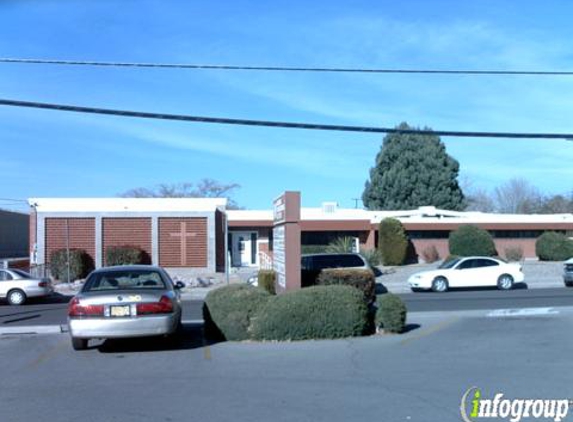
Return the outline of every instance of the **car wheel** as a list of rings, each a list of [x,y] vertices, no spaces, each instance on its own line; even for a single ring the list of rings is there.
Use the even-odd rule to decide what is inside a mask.
[[[23,291],[18,289],[14,289],[9,292],[7,296],[8,303],[11,305],[18,306],[23,304],[26,300],[26,295]]]
[[[448,281],[445,277],[441,276],[439,276],[434,279],[432,283],[432,290],[435,292],[444,292],[448,290]]]
[[[508,290],[512,289],[514,281],[512,276],[508,274],[504,274],[499,277],[497,285],[500,290]]]
[[[73,349],[78,351],[87,349],[88,345],[88,339],[72,337],[71,342],[72,340],[72,345]]]

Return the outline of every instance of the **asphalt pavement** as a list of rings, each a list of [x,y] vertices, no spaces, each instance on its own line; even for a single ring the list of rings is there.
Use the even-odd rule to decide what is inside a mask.
[[[573,395],[570,385],[570,358],[567,351],[573,349],[573,339],[565,335],[573,324],[573,308],[558,308],[554,310],[524,314],[497,314],[490,311],[417,312],[404,335],[384,335],[328,341],[280,342],[241,342],[205,343],[197,326],[187,324],[185,341],[176,345],[152,339],[95,342],[87,351],[74,352],[66,334],[0,337],[0,370],[5,388],[0,389],[3,422],[24,422],[46,419],[56,422],[80,420],[95,422],[105,421],[140,422],[205,420],[214,421],[318,421],[339,422],[370,420],[391,421],[461,421],[461,399],[471,387],[479,387],[482,399],[491,399],[498,393],[509,399],[571,399]]]
[[[500,291],[496,289],[476,289],[453,291],[442,293],[425,292],[404,294],[400,295],[405,302],[409,313],[424,312],[440,312],[453,311],[509,309],[560,307],[573,306],[573,289],[561,288],[548,289],[520,289],[508,291]],[[23,306],[16,307],[10,306],[5,303],[0,304],[0,334],[11,334],[19,332],[50,332],[65,330],[67,315],[67,303],[71,296],[57,294],[49,299],[31,301]],[[202,321],[202,300],[183,300],[183,321],[189,323],[194,323]]]

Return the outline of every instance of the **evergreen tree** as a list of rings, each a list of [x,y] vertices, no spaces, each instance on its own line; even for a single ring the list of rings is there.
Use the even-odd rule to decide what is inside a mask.
[[[376,158],[376,165],[370,171],[370,179],[366,183],[362,198],[366,208],[372,210],[400,210],[415,209],[421,206],[434,206],[438,208],[453,210],[463,210],[465,206],[464,195],[458,183],[459,163],[447,154],[444,145],[438,136],[431,134],[412,134],[395,133],[385,136],[381,149]],[[404,130],[414,130],[406,123],[402,123],[396,128]]]

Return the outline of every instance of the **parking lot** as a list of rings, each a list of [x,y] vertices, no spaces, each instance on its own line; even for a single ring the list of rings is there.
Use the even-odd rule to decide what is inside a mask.
[[[4,388],[0,389],[0,401],[4,404],[2,421],[15,422],[44,419],[49,408],[49,420],[130,421],[213,420],[342,421],[372,419],[399,421],[458,421],[461,396],[469,388],[476,385],[489,395],[500,390],[510,397],[571,397],[573,393],[569,388],[569,357],[566,351],[573,345],[567,334],[573,321],[573,309],[564,307],[551,310],[507,315],[484,310],[431,313],[412,313],[409,318],[409,331],[405,334],[339,340],[284,343],[257,343],[253,342],[208,344],[202,340],[200,325],[186,324],[184,341],[176,345],[151,339],[105,342],[79,353],[72,351],[67,334],[0,336],[1,367]]]

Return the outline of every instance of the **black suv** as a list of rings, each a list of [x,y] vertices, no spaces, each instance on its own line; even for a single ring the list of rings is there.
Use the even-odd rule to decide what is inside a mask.
[[[314,285],[321,270],[331,268],[372,269],[366,261],[361,255],[354,253],[323,253],[321,254],[314,254],[302,255],[301,260],[301,285],[304,287]]]

